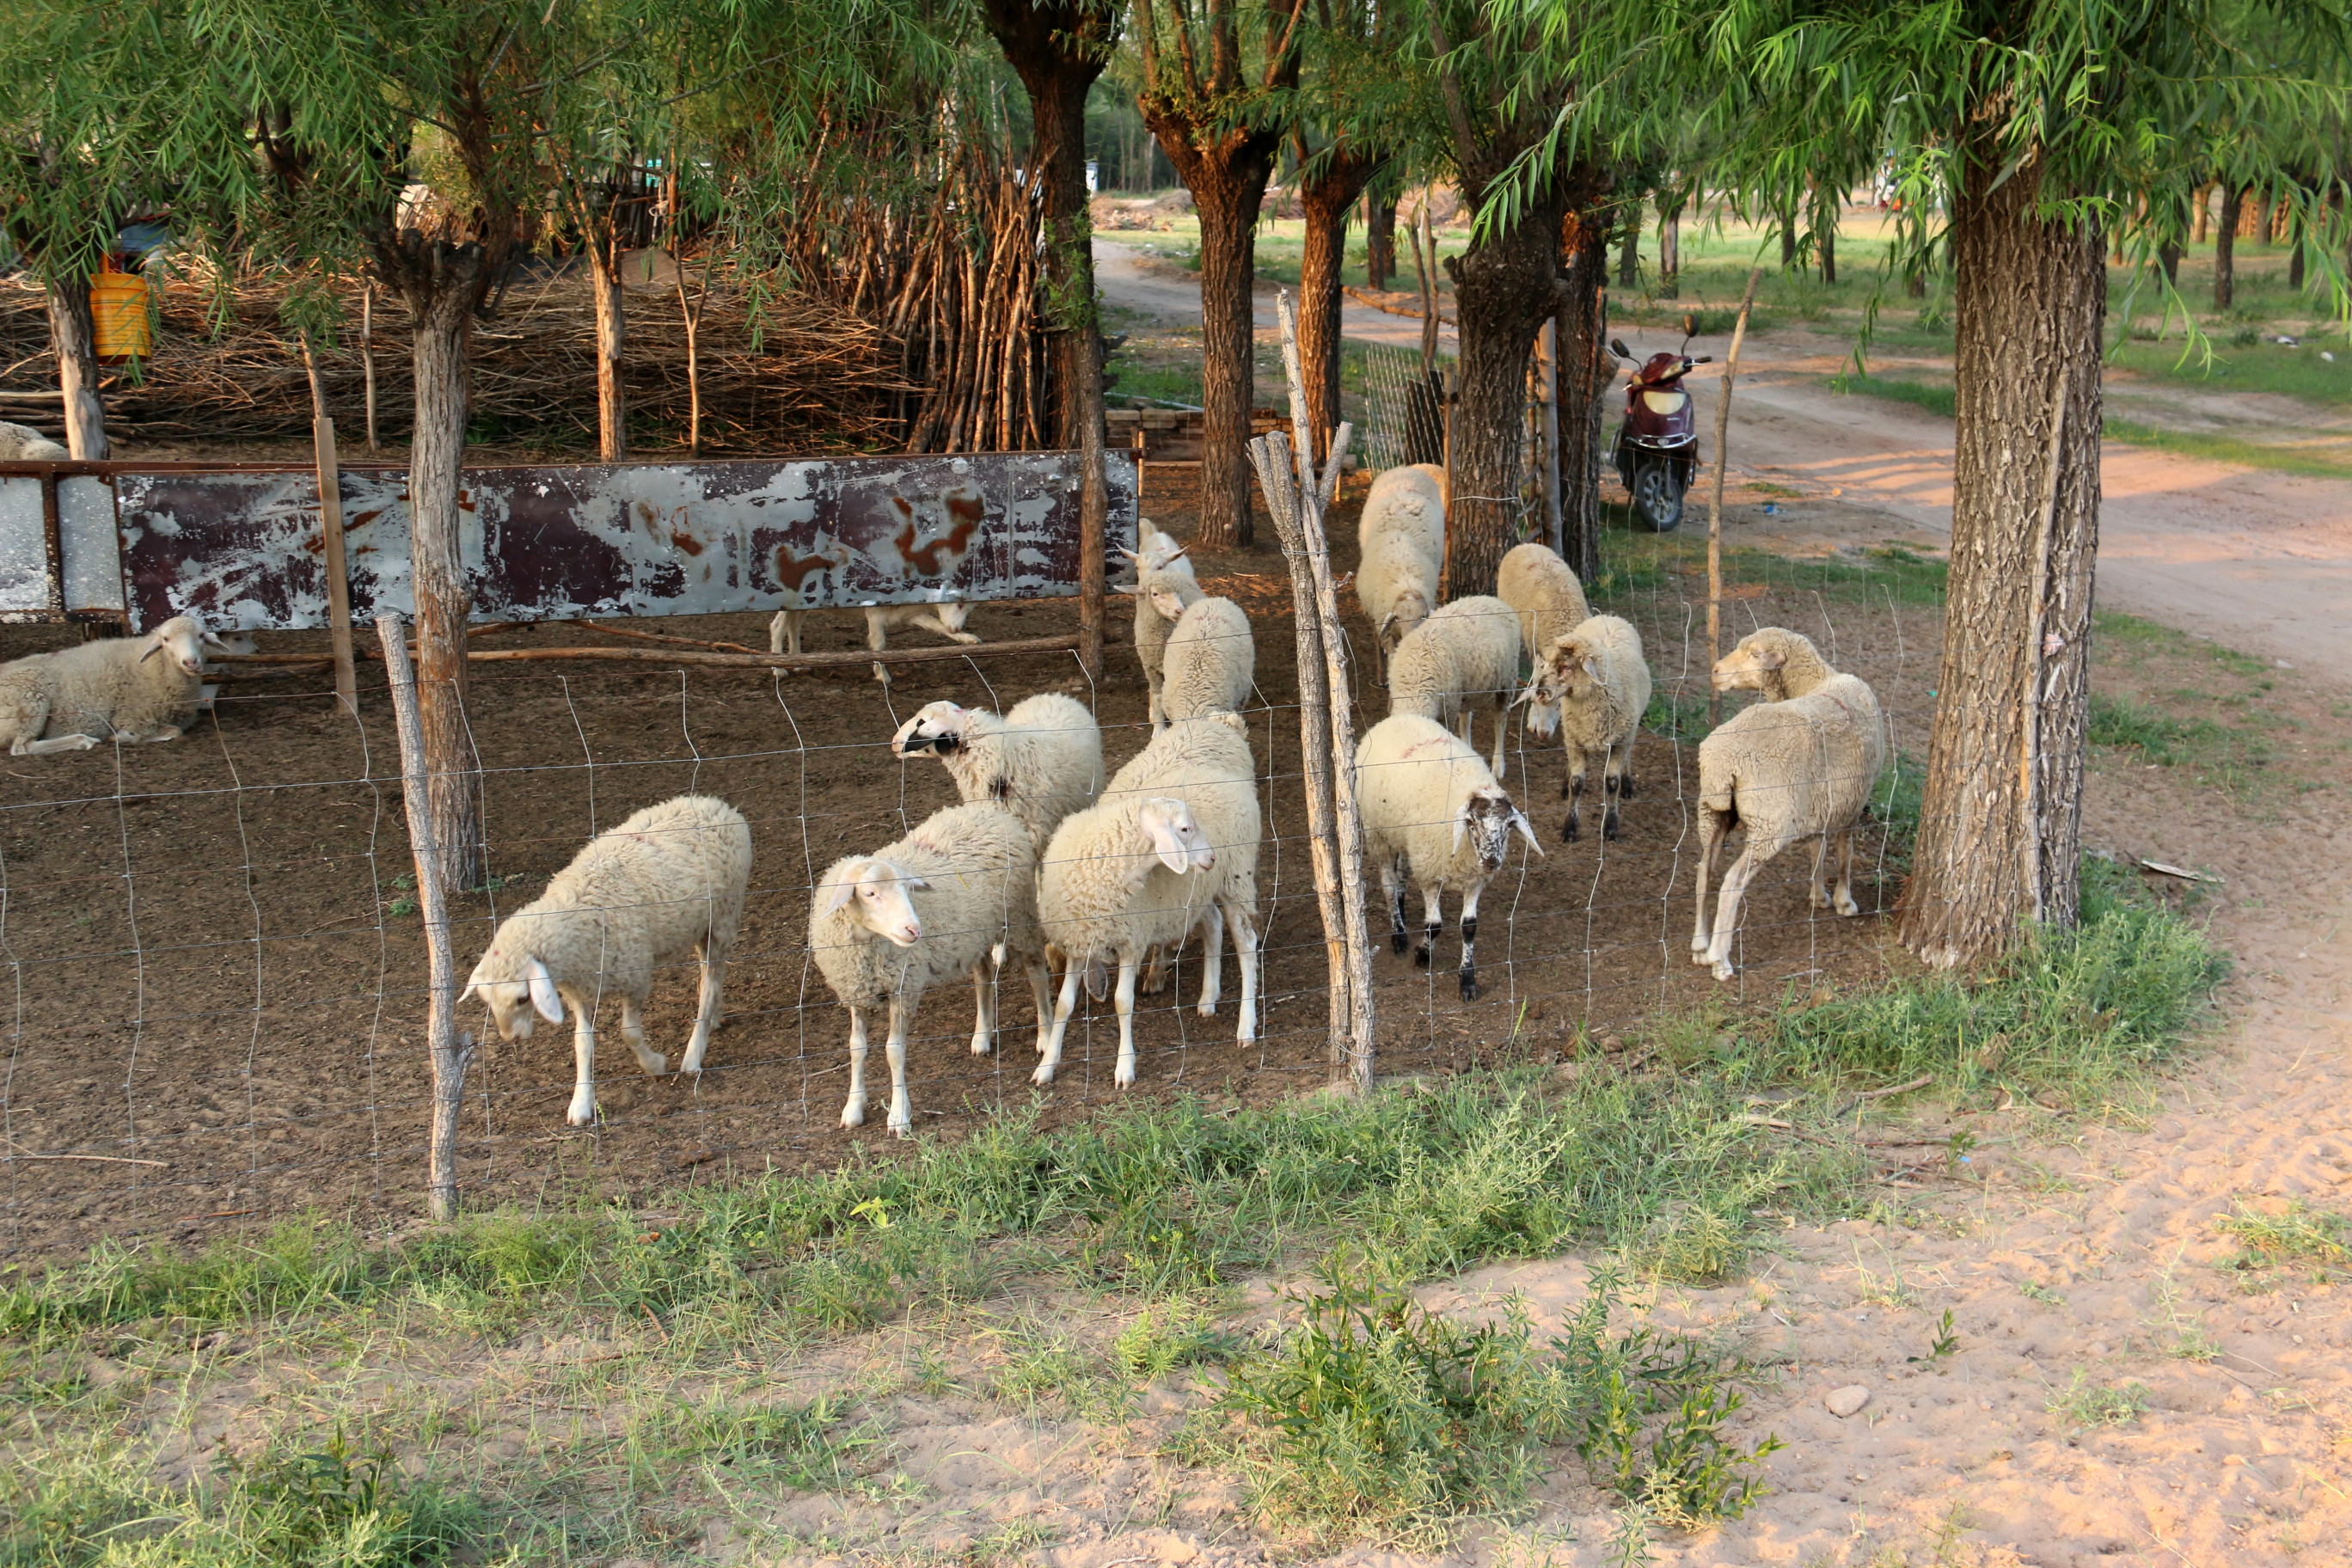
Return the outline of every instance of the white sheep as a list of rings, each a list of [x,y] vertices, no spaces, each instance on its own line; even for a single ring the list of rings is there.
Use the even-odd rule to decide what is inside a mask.
[[[684,795],[645,808],[590,840],[538,898],[502,921],[467,981],[464,995],[482,997],[503,1039],[529,1040],[534,1015],[560,1026],[568,1004],[574,1015],[575,1086],[565,1120],[573,1127],[594,1121],[595,1009],[601,998],[616,994],[622,1002],[622,1035],[647,1075],[664,1074],[667,1058],[646,1046],[642,1020],[656,967],[696,951],[700,973],[698,1011],[679,1070],[699,1075],[712,1032],[720,1021],[724,973],[737,931],[752,858],[751,833],[742,814],[713,796]]]
[[[1855,832],[1886,759],[1886,734],[1877,699],[1866,681],[1832,669],[1809,638],[1782,627],[1756,630],[1715,665],[1711,675],[1716,690],[1756,689],[1766,699],[1730,718],[1699,745],[1699,846],[1693,959],[1727,981],[1737,973],[1729,955],[1744,892],[1761,867],[1786,847],[1808,838],[1817,841],[1808,892],[1812,907],[1852,916],[1861,912],[1852,892]],[[1736,826],[1747,830],[1745,851],[1722,878],[1719,908],[1710,929],[1707,888],[1716,850]],[[1842,868],[1833,894],[1823,879],[1832,837],[1842,838]]]
[[[1359,520],[1359,560],[1355,584],[1359,602],[1376,633],[1376,647],[1384,663],[1399,642],[1429,616],[1436,605],[1444,549],[1444,471],[1434,465],[1412,465],[1384,470],[1374,482]]]
[[[1162,711],[1169,721],[1202,718],[1216,712],[1237,712],[1246,704],[1254,684],[1255,646],[1247,615],[1230,599],[1208,596],[1186,607],[1168,640],[1163,658]]]
[[[970,605],[957,600],[936,603],[866,606],[864,610],[866,626],[866,644],[871,652],[887,651],[889,631],[894,627],[912,626],[933,631],[959,644],[969,645],[981,641],[978,636],[962,630],[970,614]],[[802,654],[802,626],[810,611],[786,608],[774,613],[770,625],[771,653]],[[887,686],[893,682],[886,666],[877,661],[873,666],[875,679]]]
[[[1520,651],[1517,616],[1511,607],[1497,597],[1475,595],[1443,605],[1399,644],[1389,668],[1391,714],[1413,714],[1457,726],[1465,743],[1473,739],[1473,711],[1482,704],[1491,707],[1496,722],[1492,768],[1498,778],[1504,773],[1504,715],[1517,695]]]
[[[1602,616],[1589,618],[1539,649],[1534,678],[1522,698],[1530,703],[1528,729],[1541,737],[1560,731],[1568,763],[1560,792],[1571,803],[1561,831],[1565,841],[1575,842],[1580,834],[1580,797],[1589,770],[1597,765],[1602,773],[1604,800],[1603,839],[1619,837],[1619,802],[1635,795],[1632,761],[1653,686],[1638,631],[1621,617]]]
[[[906,1066],[906,1041],[926,991],[956,974],[970,973],[975,991],[975,1026],[970,1049],[977,1056],[991,1051],[995,1026],[995,977],[1004,963],[1018,960],[1029,972],[1038,1011],[1041,1052],[1050,1015],[1050,983],[1036,920],[1034,846],[1020,819],[995,804],[983,802],[942,808],[893,845],[836,861],[820,879],[813,901],[808,937],[818,968],[850,1016],[850,1084],[841,1120],[845,1128],[863,1124],[866,1105],[867,1009],[887,1007],[886,1051],[893,1079],[887,1130],[903,1138],[913,1129]]]
[[[1046,939],[1066,964],[1048,1040],[1033,1081],[1041,1085],[1053,1081],[1082,977],[1096,1000],[1106,994],[1106,961],[1118,963],[1115,1000],[1121,1042],[1113,1081],[1124,1089],[1136,1079],[1133,1011],[1139,963],[1154,947],[1172,950],[1198,927],[1206,937],[1200,1014],[1213,1016],[1221,1000],[1223,931],[1231,928],[1242,973],[1237,1040],[1255,1038],[1258,983],[1255,874],[1262,830],[1245,721],[1230,712],[1171,724],[1125,773],[1129,785],[1065,820],[1048,846],[1039,868],[1039,918]]]
[[[1414,950],[1416,966],[1429,968],[1442,923],[1442,894],[1450,889],[1461,893],[1459,991],[1465,1002],[1479,995],[1475,962],[1478,904],[1485,887],[1505,863],[1510,836],[1515,827],[1541,856],[1534,829],[1475,750],[1432,719],[1408,714],[1392,716],[1374,725],[1358,742],[1355,782],[1368,858],[1377,864],[1392,923],[1391,944],[1399,955],[1408,949],[1403,889],[1408,881],[1422,892],[1424,906],[1422,939]]]
[[[1506,553],[1497,568],[1496,595],[1510,605],[1518,616],[1522,649],[1531,659],[1539,660],[1557,640],[1591,618],[1591,613],[1579,579],[1560,556],[1546,546],[1533,542],[1520,544]]]
[[[964,803],[993,801],[1019,816],[1041,849],[1063,817],[1092,803],[1100,793],[1105,773],[1099,728],[1095,717],[1083,704],[1062,693],[1040,693],[1020,700],[1003,716],[943,700],[928,704],[898,729],[891,742],[892,752],[902,759],[929,751],[946,766]]]
[[[1162,702],[1164,649],[1170,635],[1186,609],[1204,596],[1184,547],[1151,525],[1149,520],[1140,520],[1138,550],[1126,553],[1137,569],[1138,581],[1132,588],[1121,584],[1120,591],[1136,596],[1133,628],[1137,655],[1148,682],[1148,719],[1156,729],[1167,722]]]
[[[180,736],[203,698],[205,649],[223,650],[224,643],[192,616],[174,616],[138,638],[102,638],[0,665],[0,740],[14,755],[39,755],[89,749],[108,741],[128,743],[169,742]]]
[[[70,452],[67,447],[48,438],[37,430],[21,425],[0,421],[0,461],[49,461],[70,460]]]

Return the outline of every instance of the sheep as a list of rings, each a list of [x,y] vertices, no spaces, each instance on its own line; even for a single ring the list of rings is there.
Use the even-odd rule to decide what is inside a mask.
[[[0,461],[49,461],[70,460],[70,452],[67,447],[48,438],[37,430],[21,425],[0,421]]]
[[[952,975],[968,972],[973,980],[976,1015],[971,1051],[984,1056],[992,1049],[996,1019],[995,977],[1005,963],[1018,961],[1028,969],[1037,1006],[1041,1053],[1051,1013],[1050,984],[1036,919],[1034,846],[1023,821],[998,805],[983,802],[943,808],[892,845],[837,860],[818,881],[812,906],[808,939],[820,972],[850,1016],[850,1085],[840,1121],[845,1129],[863,1125],[866,1105],[867,1009],[887,1007],[886,1050],[893,1081],[887,1129],[901,1138],[913,1130],[905,1058],[908,1034],[924,993]]]
[[[1511,607],[1497,597],[1478,595],[1456,600],[1441,607],[1400,643],[1389,669],[1391,714],[1412,714],[1457,725],[1465,742],[1472,740],[1474,704],[1482,700],[1491,702],[1496,719],[1492,769],[1498,778],[1504,774],[1504,714],[1517,693],[1520,647],[1517,618]]]
[[[1255,643],[1246,614],[1230,599],[1209,596],[1186,607],[1169,638],[1164,654],[1160,707],[1167,721],[1202,718],[1213,713],[1237,711],[1245,704],[1254,685]]]
[[[1752,633],[1712,668],[1716,690],[1756,689],[1765,698],[1714,730],[1699,745],[1699,846],[1693,961],[1710,965],[1717,979],[1728,982],[1737,972],[1729,955],[1745,889],[1763,865],[1792,844],[1810,838],[1817,842],[1808,893],[1812,906],[1849,917],[1861,912],[1852,892],[1855,831],[1886,758],[1885,730],[1874,692],[1862,679],[1832,670],[1808,637],[1784,628],[1768,627]],[[1706,893],[1716,851],[1735,826],[1747,829],[1746,849],[1722,878],[1718,908],[1711,929]],[[1833,894],[1823,879],[1832,837],[1842,838],[1842,868]]]
[[[982,638],[963,629],[971,607],[961,601],[946,601],[936,603],[866,606],[866,643],[870,652],[887,651],[890,628],[910,626],[934,631],[962,646],[978,643]],[[802,627],[809,610],[785,609],[775,612],[770,626],[771,653],[803,654]],[[873,666],[875,679],[887,686],[893,682],[886,666],[877,661]]]
[[[1359,561],[1355,582],[1359,602],[1376,632],[1376,647],[1384,664],[1391,657],[1398,642],[1428,617],[1437,603],[1444,544],[1444,471],[1433,465],[1414,465],[1385,470],[1375,481],[1359,520]]]
[[[574,1013],[575,1088],[565,1118],[570,1126],[589,1126],[594,1121],[595,1007],[604,994],[621,997],[623,1037],[646,1075],[664,1075],[667,1058],[646,1046],[642,1020],[656,968],[695,950],[700,971],[698,1013],[679,1070],[699,1076],[711,1035],[720,1022],[724,973],[737,931],[752,858],[751,832],[742,814],[713,796],[682,795],[639,811],[591,839],[536,899],[501,922],[467,982],[464,997],[481,996],[502,1038],[527,1041],[533,1032],[533,1015],[560,1026],[568,1005]]]
[[[1618,616],[1592,616],[1544,647],[1532,681],[1521,699],[1529,702],[1528,731],[1544,737],[1560,729],[1568,762],[1560,794],[1571,803],[1561,831],[1564,841],[1575,842],[1580,834],[1580,797],[1589,769],[1598,763],[1603,775],[1604,814],[1601,837],[1608,841],[1619,837],[1619,803],[1636,793],[1631,761],[1651,694],[1652,679],[1637,629]]]
[[[1517,612],[1522,647],[1530,658],[1539,660],[1557,640],[1591,618],[1591,613],[1576,574],[1557,553],[1542,544],[1528,542],[1507,552],[1497,567],[1496,595]]]
[[[1105,773],[1099,728],[1094,716],[1083,704],[1062,693],[1040,693],[1023,700],[1003,716],[942,700],[929,704],[900,727],[890,742],[893,754],[902,759],[929,751],[945,765],[965,804],[992,800],[1019,816],[1040,850],[1064,816],[1092,803],[1100,793]]]
[[[1154,947],[1172,949],[1197,927],[1205,930],[1206,953],[1199,1013],[1213,1016],[1221,999],[1223,931],[1231,927],[1242,975],[1237,1039],[1245,1044],[1256,1037],[1258,980],[1255,876],[1261,834],[1255,772],[1244,722],[1238,714],[1223,713],[1176,722],[1149,747],[1125,788],[1063,821],[1040,865],[1038,890],[1040,926],[1066,964],[1051,1028],[1033,1082],[1048,1085],[1055,1075],[1081,978],[1096,1000],[1106,994],[1106,959],[1117,961],[1116,1006],[1121,1041],[1113,1081],[1123,1089],[1136,1079],[1133,1011],[1139,963]]]
[[[1543,852],[1532,827],[1475,750],[1429,717],[1399,713],[1376,723],[1359,742],[1355,762],[1355,784],[1368,858],[1377,863],[1392,926],[1391,946],[1401,955],[1408,949],[1403,886],[1408,879],[1423,894],[1423,933],[1414,952],[1416,966],[1428,968],[1442,923],[1442,896],[1449,888],[1461,893],[1459,992],[1465,1003],[1479,996],[1475,961],[1478,905],[1484,888],[1504,864],[1515,827],[1539,856]]]
[[[1138,550],[1126,553],[1137,569],[1138,581],[1132,588],[1122,585],[1119,591],[1135,595],[1134,636],[1138,658],[1148,682],[1148,718],[1154,728],[1163,728],[1168,721],[1162,705],[1163,656],[1168,638],[1185,610],[1204,596],[1184,547],[1152,526],[1148,519],[1139,521]]]
[[[0,665],[0,737],[13,755],[40,755],[92,748],[108,740],[127,744],[175,740],[193,719],[203,696],[204,653],[223,648],[223,642],[190,616],[170,618],[141,637],[100,639]]]

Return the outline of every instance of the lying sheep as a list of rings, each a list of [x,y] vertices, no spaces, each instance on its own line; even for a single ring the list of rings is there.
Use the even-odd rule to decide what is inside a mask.
[[[1504,773],[1504,714],[1516,697],[1520,651],[1517,616],[1500,598],[1477,595],[1444,605],[1399,644],[1389,670],[1391,714],[1413,714],[1457,726],[1465,743],[1473,739],[1473,712],[1481,704],[1491,706],[1496,719],[1492,768],[1498,778]]]
[[[1255,1038],[1258,983],[1255,877],[1261,826],[1246,725],[1238,714],[1223,714],[1174,723],[1124,773],[1129,785],[1064,821],[1048,846],[1038,873],[1039,918],[1046,939],[1066,964],[1050,1032],[1034,1082],[1047,1085],[1055,1075],[1081,978],[1097,1001],[1106,994],[1108,960],[1118,963],[1115,1000],[1121,1038],[1114,1082],[1124,1089],[1136,1079],[1133,1011],[1139,964],[1153,948],[1174,949],[1196,928],[1203,929],[1207,944],[1199,1013],[1213,1016],[1221,1000],[1223,931],[1231,926],[1241,972],[1238,1041]]]
[[[1254,684],[1255,645],[1247,616],[1230,598],[1202,598],[1183,611],[1169,638],[1163,656],[1162,710],[1168,721],[1205,717],[1213,713],[1239,711],[1246,703]]]
[[[1436,604],[1444,548],[1444,475],[1435,465],[1413,465],[1384,470],[1375,480],[1359,521],[1359,562],[1355,583],[1359,602],[1376,633],[1376,646],[1383,662],[1391,657],[1398,642],[1429,616]]]
[[[958,644],[970,645],[981,641],[978,636],[962,630],[970,613],[970,605],[958,600],[940,603],[866,606],[864,610],[866,626],[866,642],[870,652],[887,651],[891,628],[910,626],[934,631]],[[770,626],[771,653],[802,654],[802,626],[810,611],[787,609],[775,612]],[[886,666],[877,661],[873,666],[875,679],[887,686],[892,679]]]
[[[1700,744],[1697,900],[1692,947],[1694,962],[1711,965],[1717,980],[1730,980],[1737,971],[1729,957],[1744,892],[1761,867],[1789,846],[1809,838],[1817,842],[1808,891],[1812,907],[1851,916],[1860,912],[1853,895],[1853,837],[1886,758],[1886,737],[1879,706],[1871,687],[1859,678],[1832,670],[1808,637],[1774,626],[1755,631],[1713,667],[1716,690],[1756,689],[1765,698],[1717,727]],[[1711,929],[1706,894],[1715,852],[1735,826],[1747,829],[1745,851],[1725,874]],[[1832,837],[1842,840],[1842,868],[1833,893],[1823,877]]]
[[[1021,819],[995,804],[983,802],[943,808],[893,845],[836,861],[821,878],[813,900],[808,939],[819,969],[850,1016],[850,1084],[841,1120],[845,1128],[863,1124],[866,1105],[867,1009],[887,1007],[886,1050],[893,1082],[887,1128],[902,1138],[912,1132],[906,1067],[907,1039],[924,993],[954,975],[969,973],[975,987],[975,1026],[970,1049],[977,1056],[992,1050],[996,1020],[995,977],[1007,963],[1019,962],[1029,972],[1039,1016],[1039,1050],[1044,1051],[1052,1000],[1035,911],[1035,849]]]
[[[1138,658],[1148,682],[1148,718],[1155,728],[1165,727],[1166,717],[1162,704],[1163,653],[1169,637],[1186,609],[1204,596],[1184,547],[1151,525],[1149,520],[1140,520],[1138,550],[1127,553],[1137,568],[1138,582],[1131,589],[1122,586],[1119,591],[1135,595],[1134,636]]]
[[[667,1059],[645,1045],[642,1017],[656,967],[696,951],[700,967],[699,1009],[679,1070],[699,1075],[711,1034],[720,1021],[723,981],[752,859],[751,829],[740,812],[712,796],[683,795],[640,811],[591,840],[538,898],[503,921],[467,982],[465,997],[481,996],[503,1039],[528,1040],[533,1032],[533,1015],[561,1026],[568,1004],[575,1015],[575,1088],[565,1120],[575,1127],[594,1121],[595,1008],[603,996],[619,995],[623,1036],[646,1074],[660,1076]]]
[[[174,616],[138,638],[104,638],[0,665],[0,740],[14,755],[41,755],[91,748],[109,741],[125,743],[168,742],[179,737],[202,701],[205,651],[226,651],[226,644],[192,616]]]
[[[1531,703],[1528,729],[1541,737],[1560,730],[1568,763],[1560,794],[1571,802],[1562,829],[1563,839],[1573,843],[1580,833],[1580,796],[1589,770],[1597,764],[1602,772],[1604,798],[1603,839],[1613,840],[1619,836],[1619,802],[1635,795],[1632,761],[1653,682],[1637,629],[1618,616],[1592,616],[1547,645],[1524,699]]]
[[[1423,896],[1423,937],[1414,951],[1416,966],[1429,968],[1442,922],[1442,897],[1448,889],[1461,893],[1459,992],[1465,1003],[1479,995],[1475,963],[1478,905],[1484,888],[1504,864],[1515,827],[1539,856],[1544,853],[1526,816],[1517,809],[1475,750],[1431,719],[1407,714],[1386,718],[1364,734],[1356,752],[1355,782],[1368,858],[1377,864],[1392,924],[1391,945],[1400,955],[1408,948],[1403,885],[1409,880]]]
[[[1496,595],[1510,605],[1517,614],[1523,651],[1532,659],[1541,660],[1544,651],[1591,617],[1580,581],[1571,568],[1554,552],[1540,543],[1528,542],[1507,552],[1497,567]]]
[[[1029,830],[1034,845],[1041,849],[1063,817],[1092,803],[1101,792],[1104,772],[1100,730],[1093,714],[1080,702],[1061,693],[1042,693],[1022,700],[1003,716],[940,700],[927,705],[895,733],[890,749],[901,759],[929,752],[946,765],[964,803],[992,801],[1013,812]]]
[[[70,452],[67,447],[48,438],[37,430],[21,425],[0,421],[0,461],[59,461],[70,459]]]

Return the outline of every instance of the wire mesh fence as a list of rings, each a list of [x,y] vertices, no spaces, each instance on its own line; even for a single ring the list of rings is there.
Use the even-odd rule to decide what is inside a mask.
[[[324,1208],[394,1220],[422,1209],[430,1105],[425,956],[391,717],[380,678],[352,715],[319,678],[236,684],[181,741],[0,763],[0,959],[6,963],[6,1059],[0,1084],[0,1249],[81,1248],[102,1237],[182,1238]],[[696,1079],[676,1073],[697,1010],[698,963],[682,953],[655,972],[645,1035],[673,1071],[648,1077],[626,1050],[608,996],[592,1125],[568,1125],[576,1079],[570,1022],[505,1040],[470,1002],[464,1025],[480,1037],[457,1131],[457,1181],[468,1205],[536,1201],[577,1189],[642,1192],[736,1172],[821,1165],[885,1150],[887,1071],[877,1033],[866,1124],[845,1130],[849,1022],[810,949],[810,907],[834,861],[897,841],[957,797],[947,768],[890,754],[891,735],[933,700],[1003,711],[1034,692],[1066,692],[1097,721],[1110,773],[1150,742],[1142,678],[1123,645],[1096,682],[1066,653],[901,668],[887,687],[866,676],[510,664],[476,666],[467,695],[489,874],[451,907],[461,977],[509,918],[594,836],[647,805],[688,793],[726,800],[751,826],[753,868],[725,980],[725,1019]],[[1691,900],[1699,837],[1696,744],[1707,725],[1703,581],[1695,541],[1619,534],[1594,603],[1638,628],[1655,684],[1617,838],[1603,838],[1590,794],[1580,838],[1563,840],[1563,752],[1510,715],[1501,784],[1530,816],[1542,853],[1516,839],[1479,908],[1475,998],[1458,984],[1454,896],[1427,968],[1387,950],[1388,915],[1372,889],[1378,1072],[1389,1078],[1622,1049],[1785,994],[1878,976],[1902,841],[1881,819],[1865,826],[1854,889],[1863,919],[1812,907],[1803,845],[1775,859],[1749,893],[1728,984],[1690,962]],[[1260,824],[1255,899],[1263,976],[1255,1038],[1237,1041],[1238,956],[1228,950],[1215,1015],[1202,1016],[1203,935],[1138,967],[1136,1087],[1119,1089],[1117,1001],[1077,991],[1062,1066],[1049,1087],[1034,1084],[1034,1001],[1015,969],[999,989],[993,1054],[974,1056],[972,985],[950,978],[924,996],[905,1051],[916,1132],[960,1135],[1008,1110],[1080,1123],[1131,1094],[1195,1093],[1217,1104],[1269,1100],[1320,1085],[1329,1071],[1327,951],[1307,858],[1290,584],[1277,559],[1242,552],[1199,562],[1204,588],[1241,605],[1255,632],[1255,687],[1243,709]],[[1758,626],[1790,626],[1879,692],[1898,753],[1921,751],[1940,613],[1938,569],[1897,551],[1799,560],[1732,551],[1725,644]],[[979,609],[989,636],[1037,635],[1075,617],[1066,603]],[[1359,732],[1388,711],[1368,659],[1351,659]],[[71,638],[60,628],[8,628],[11,656]],[[1880,817],[1902,816],[1905,781],[1895,768],[1874,784]],[[750,617],[709,617],[708,635],[757,641]],[[1341,570],[1353,562],[1346,515],[1331,530]],[[1370,636],[1349,605],[1346,629],[1359,654]],[[1493,721],[1481,711],[1472,742],[1487,753]],[[855,616],[836,616],[835,641],[856,643]]]

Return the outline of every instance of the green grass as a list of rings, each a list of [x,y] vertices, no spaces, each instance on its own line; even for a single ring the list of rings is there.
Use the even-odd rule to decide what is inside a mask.
[[[2284,1266],[2314,1269],[2323,1278],[2352,1262],[2352,1221],[2335,1212],[2309,1207],[2297,1198],[2273,1213],[2258,1209],[2240,1199],[2230,1213],[2215,1222],[2218,1229],[2239,1241],[2240,1250],[2225,1266],[2245,1273]]]
[[[2337,453],[2252,441],[2217,433],[2176,430],[2111,416],[2105,419],[2105,435],[2116,440],[2227,463],[2322,478],[2352,477],[2352,450]]]
[[[1931,381],[1898,376],[1846,375],[1832,378],[1832,385],[1840,392],[1908,404],[1945,417],[1953,417],[1956,410],[1956,389],[1949,381]]]
[[[2149,1408],[2153,1395],[2147,1385],[2132,1381],[2110,1387],[2095,1384],[2085,1369],[2077,1368],[2067,1386],[2053,1393],[2044,1408],[2068,1425],[2078,1427],[2128,1425]]]
[[[2090,696],[2088,738],[2095,744],[2131,752],[2146,764],[2164,768],[2193,768],[2200,782],[2213,782],[2242,795],[2252,792],[2273,764],[2273,752],[2263,737],[2242,727],[2163,710],[2126,696],[2109,696],[2095,691]]]
[[[2260,393],[2291,396],[2334,409],[2352,406],[2352,346],[2340,332],[2304,338],[2300,347],[2290,349],[2267,341],[2236,347],[2230,341],[2235,330],[2220,321],[2207,324],[2208,339],[2201,349],[2184,341],[2176,321],[2167,342],[2145,342],[2136,334],[2116,342],[2110,352],[2109,364],[2139,380],[2222,393]],[[2335,353],[2333,363],[2319,358],[2323,349]]]

